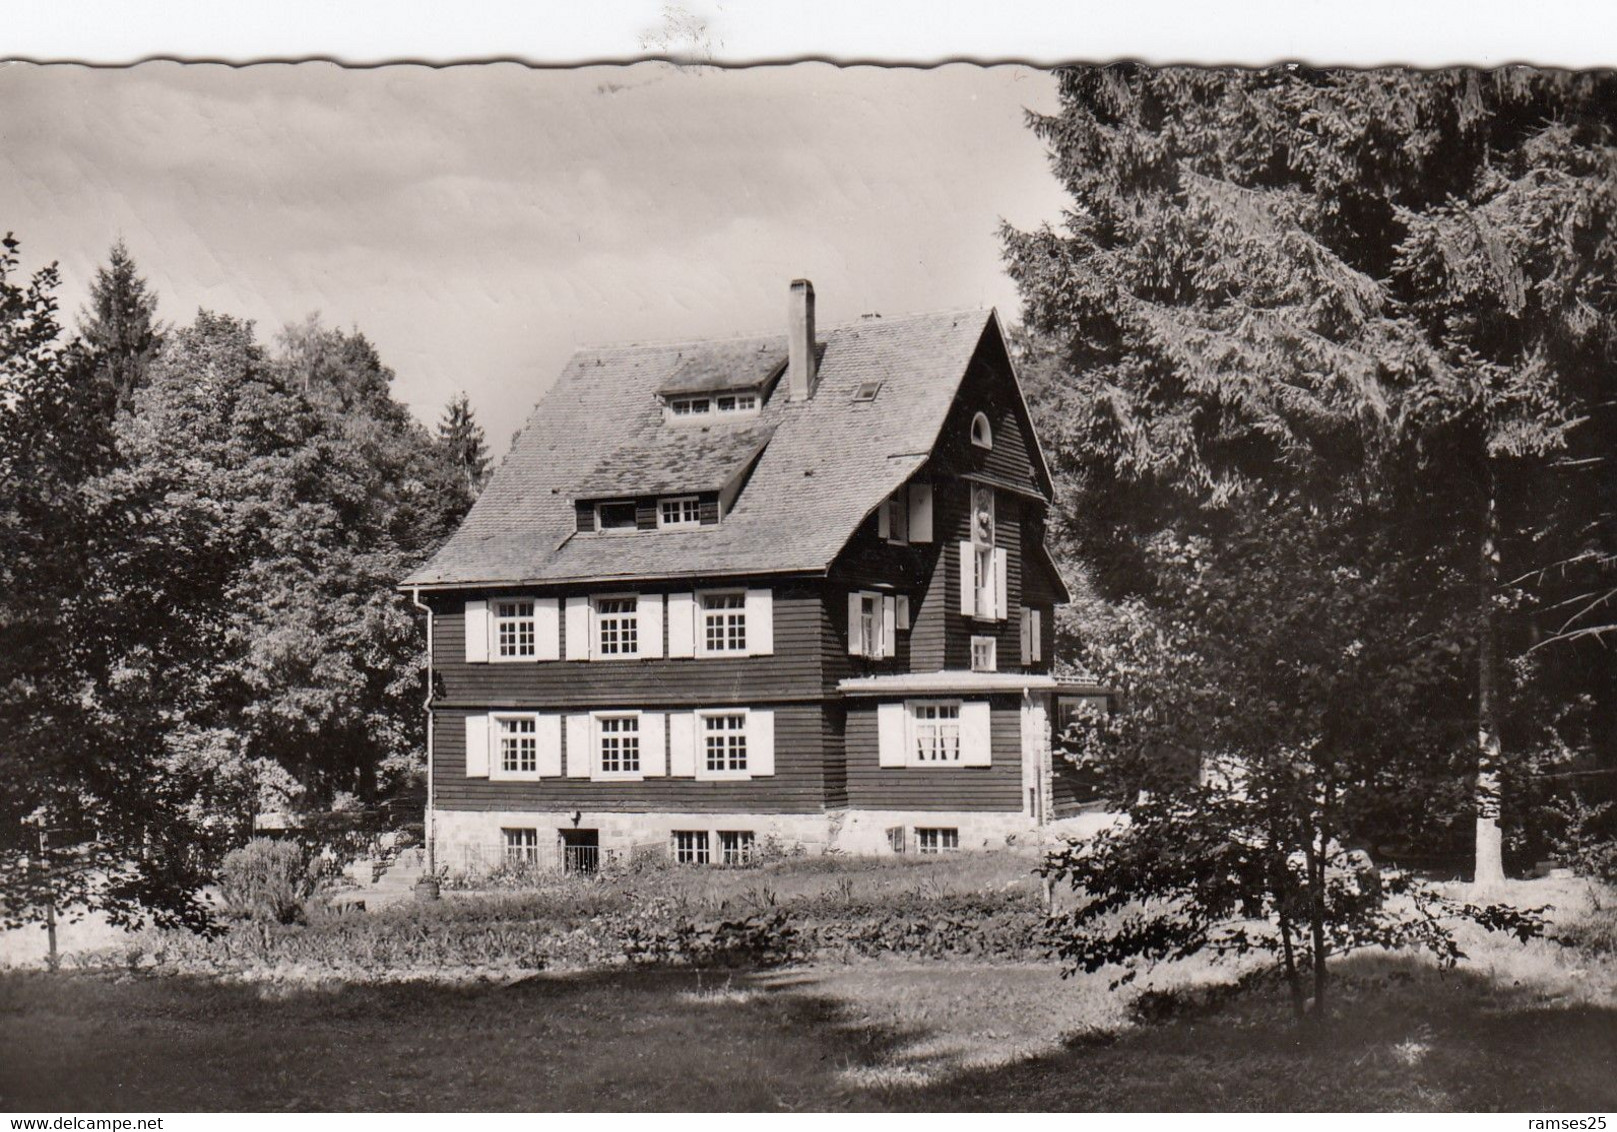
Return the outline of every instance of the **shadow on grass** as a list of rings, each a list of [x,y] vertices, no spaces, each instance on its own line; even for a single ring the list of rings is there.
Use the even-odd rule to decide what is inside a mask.
[[[887,1107],[922,1110],[1405,1111],[1600,1111],[1617,1107],[1617,1011],[1609,1002],[1556,1002],[1465,970],[1442,975],[1412,957],[1366,956],[1343,961],[1334,977],[1335,1004],[1325,1027],[1295,1025],[1281,987],[1261,985],[1165,1022],[1069,1039],[1058,1052],[995,1069],[964,1072],[917,1090],[885,1090],[880,1102]]]
[[[1053,969],[959,964],[811,968],[770,973],[616,970],[464,985],[245,984],[184,977],[14,974],[0,975],[0,1106],[14,1110],[620,1111],[925,1110],[1596,1110],[1616,1107],[1617,1015],[1609,1003],[1569,1003],[1465,973],[1442,977],[1416,961],[1376,957],[1341,964],[1334,1020],[1316,1039],[1290,1022],[1280,988],[1254,990],[1156,1026],[1090,1025],[1086,1034],[988,1067],[962,1068],[972,1042],[1013,1044],[1030,1007],[1058,1011],[1061,1002],[1113,1003],[1099,982],[1061,982]]]
[[[859,1025],[842,1004],[786,979],[720,971],[617,971],[537,976],[506,984],[245,984],[186,977],[11,973],[0,977],[0,1107],[16,1110],[539,1110],[756,1111],[843,1108],[852,1099],[844,1083],[848,1069],[882,1062],[915,1036]]]

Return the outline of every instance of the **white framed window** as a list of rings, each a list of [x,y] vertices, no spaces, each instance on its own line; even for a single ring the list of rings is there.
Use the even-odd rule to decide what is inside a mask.
[[[702,732],[702,756],[706,773],[703,777],[715,777],[733,775],[744,777],[749,776],[747,732],[747,715],[742,712],[711,712],[698,714]]]
[[[638,776],[641,772],[640,743],[640,718],[636,715],[602,715],[596,719],[598,765],[602,775]]]
[[[986,449],[992,449],[992,431],[990,423],[986,415],[979,411],[973,418],[970,429],[970,437],[972,445]]]
[[[879,659],[895,657],[897,653],[897,633],[900,621],[899,612],[900,595],[866,591],[851,591],[848,596],[848,650],[850,655]]]
[[[918,852],[922,854],[933,854],[956,851],[959,847],[958,828],[923,828],[919,827],[915,830]]]
[[[534,659],[537,653],[537,635],[534,600],[515,599],[511,600],[497,600],[493,602],[495,638],[495,658],[499,660],[513,660]]]
[[[637,505],[633,500],[598,503],[596,507],[596,529],[603,532],[616,531],[630,531],[638,529],[638,512]]]
[[[972,636],[970,640],[971,662],[971,670],[979,672],[997,672],[997,638],[990,636]]]
[[[597,656],[630,658],[640,655],[638,596],[598,597],[594,603],[596,629]]]
[[[720,831],[717,833],[720,863],[727,866],[742,866],[748,864],[753,858],[755,842],[754,831]]]
[[[698,496],[684,496],[659,500],[659,525],[661,529],[700,526],[700,509]]]
[[[671,833],[674,862],[682,864],[700,864],[705,865],[710,863],[709,837],[707,831],[676,830]]]
[[[958,701],[924,701],[909,703],[910,740],[909,745],[912,765],[938,765],[957,764],[961,762],[960,705]]]
[[[699,595],[701,614],[701,655],[737,654],[744,655],[748,652],[746,591],[703,593]]]
[[[976,588],[975,606],[979,618],[993,618],[998,606],[995,586],[996,576],[995,548],[990,545],[976,545],[974,549],[975,558],[974,577]]]
[[[497,728],[499,770],[504,775],[538,775],[538,743],[536,718],[530,715],[518,716],[495,716],[494,721]]]
[[[539,859],[539,847],[538,832],[536,828],[502,828],[505,863],[509,865],[529,866],[536,865]]]
[[[667,401],[667,419],[683,421],[697,420],[714,415],[736,415],[757,413],[760,407],[759,396],[757,392],[743,392],[698,396],[692,396],[671,398]]]

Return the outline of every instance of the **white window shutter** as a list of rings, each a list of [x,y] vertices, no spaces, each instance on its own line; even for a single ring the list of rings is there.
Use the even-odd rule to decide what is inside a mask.
[[[896,654],[897,600],[895,596],[887,595],[882,598],[882,611],[881,650],[883,658],[893,658]]]
[[[565,605],[565,654],[567,660],[588,660],[591,654],[590,637],[590,606],[588,597],[567,597]]]
[[[562,773],[562,721],[560,716],[555,714],[540,714],[536,721],[537,766],[540,777],[560,777]]]
[[[694,778],[696,771],[696,715],[690,712],[681,712],[670,715],[670,730],[668,772],[671,777]]]
[[[902,703],[882,703],[877,706],[878,762],[880,767],[904,767],[907,762],[907,750],[906,727],[907,707]]]
[[[569,714],[565,722],[566,754],[566,775],[573,778],[587,778],[591,776],[591,768],[594,761],[592,719],[588,714]]]
[[[960,724],[961,766],[991,766],[991,717],[990,706],[987,701],[969,701],[961,704],[959,714]]]
[[[1032,609],[1030,620],[1030,635],[1032,662],[1042,662],[1042,610]]]
[[[1031,662],[1033,658],[1031,640],[1031,610],[1025,606],[1021,608],[1019,622],[1019,638],[1021,663],[1025,665]]]
[[[891,509],[891,500],[884,500],[878,508],[878,521],[877,532],[879,538],[884,539],[891,537],[892,530]]]
[[[555,598],[536,599],[534,606],[535,616],[536,660],[544,661],[552,661],[560,658],[560,622],[559,601]]]
[[[669,658],[689,658],[695,655],[697,603],[694,593],[673,593],[668,595],[667,608],[668,622]]]
[[[467,777],[489,778],[491,719],[486,715],[468,715],[465,719],[465,765]]]
[[[848,652],[852,655],[862,655],[863,651],[861,637],[861,594],[857,591],[851,591],[848,596]]]
[[[911,627],[909,596],[901,594],[896,597],[897,628],[901,631],[908,631]]]
[[[465,601],[464,627],[465,631],[465,661],[469,663],[487,662],[489,658],[490,616],[487,601]]]
[[[976,558],[974,545],[969,540],[959,543],[960,585],[960,611],[964,616],[976,616],[976,601],[977,583],[975,575]]]
[[[909,487],[909,540],[914,543],[929,543],[933,541],[933,486],[928,483],[911,483]]]
[[[769,777],[775,774],[775,726],[774,711],[769,709],[752,709],[747,713],[746,726],[748,771],[752,777]]]
[[[664,610],[662,594],[640,594],[637,601],[638,631],[638,656],[642,658],[662,658],[664,654],[663,640]]]
[[[668,774],[666,715],[659,712],[646,712],[641,714],[639,723],[640,762],[642,775],[646,777],[662,777]]]
[[[748,589],[745,598],[745,617],[748,654],[754,656],[773,655],[773,624],[772,593],[771,589]]]
[[[996,548],[993,553],[994,569],[994,598],[996,609],[993,615],[997,619],[1002,621],[1008,619],[1009,611],[1008,570],[1008,551],[1004,548]]]

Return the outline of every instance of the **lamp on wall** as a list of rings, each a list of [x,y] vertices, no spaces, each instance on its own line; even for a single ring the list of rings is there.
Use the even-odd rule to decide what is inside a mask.
[[[571,823],[576,828],[579,824],[581,820],[581,811],[574,810],[571,815]]]

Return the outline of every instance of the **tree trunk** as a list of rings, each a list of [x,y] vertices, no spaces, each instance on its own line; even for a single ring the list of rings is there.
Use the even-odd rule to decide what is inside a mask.
[[[1498,511],[1492,462],[1487,461],[1485,521],[1479,561],[1478,757],[1475,795],[1476,829],[1473,883],[1480,890],[1503,883],[1500,781],[1501,747],[1499,733],[1500,618],[1497,604],[1500,568]]]
[[[1279,918],[1279,926],[1283,948],[1284,970],[1290,994],[1295,1020],[1300,1023],[1306,1019],[1306,996],[1297,967],[1292,936],[1292,926],[1289,916],[1282,912]]]

